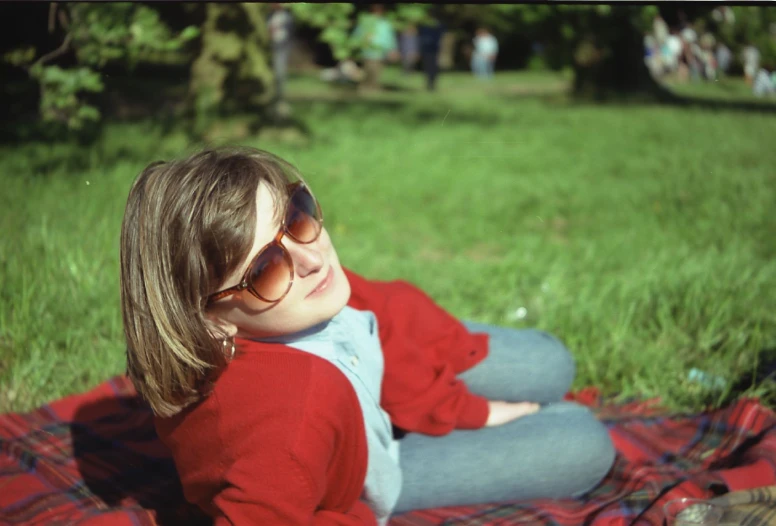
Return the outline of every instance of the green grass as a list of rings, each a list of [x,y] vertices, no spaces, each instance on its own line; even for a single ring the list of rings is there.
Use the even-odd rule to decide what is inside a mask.
[[[455,316],[515,327],[538,327],[561,336],[578,360],[576,387],[595,384],[611,395],[659,397],[674,407],[688,410],[727,402],[735,391],[712,392],[686,379],[693,366],[733,382],[754,377],[759,363],[776,355],[776,216],[776,154],[773,148],[776,120],[768,115],[631,104],[603,106],[572,104],[556,89],[567,78],[531,73],[502,75],[481,94],[479,85],[465,74],[443,75],[437,95],[419,91],[423,79],[388,71],[389,78],[407,89],[345,102],[341,91],[298,78],[291,85],[294,113],[310,127],[310,136],[265,133],[240,142],[271,150],[297,164],[315,188],[343,263],[373,279],[405,278],[420,285]],[[146,122],[110,124],[95,145],[28,143],[0,148],[0,283],[0,411],[26,410],[49,399],[84,390],[123,370],[124,360],[118,293],[118,239],[125,198],[132,179],[148,162],[193,150],[182,130],[163,133],[160,123]],[[773,401],[776,388],[769,380],[746,391]],[[537,85],[546,95],[531,95]]]

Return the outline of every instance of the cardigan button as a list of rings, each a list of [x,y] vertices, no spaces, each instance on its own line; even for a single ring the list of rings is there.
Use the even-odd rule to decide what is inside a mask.
[[[357,366],[359,362],[359,358],[355,355],[351,357],[351,363],[353,366]]]

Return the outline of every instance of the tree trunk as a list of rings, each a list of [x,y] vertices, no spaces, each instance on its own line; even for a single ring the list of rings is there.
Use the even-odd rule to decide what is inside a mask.
[[[251,3],[206,3],[205,8],[206,19],[201,27],[201,52],[192,65],[189,90],[195,117],[194,132],[201,134],[211,127],[219,115],[231,111],[251,111],[257,122],[261,120],[272,95],[272,73],[268,53],[268,33],[264,18],[265,6]]]
[[[590,36],[583,37],[576,50],[573,63],[575,73],[573,90],[576,97],[599,100],[614,98],[664,99],[671,94],[655,80],[646,66],[642,31],[637,26],[636,20],[640,7],[630,7],[618,6],[609,17],[595,17],[591,22],[592,32]]]

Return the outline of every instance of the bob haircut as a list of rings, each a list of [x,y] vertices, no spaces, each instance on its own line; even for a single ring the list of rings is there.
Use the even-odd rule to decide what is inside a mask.
[[[127,375],[158,417],[172,416],[204,396],[209,380],[226,365],[225,338],[205,316],[207,297],[235,272],[252,247],[255,236],[256,194],[259,183],[267,183],[276,203],[286,203],[288,183],[303,179],[292,165],[268,152],[247,148],[207,149],[182,160],[152,163],[137,177],[129,193],[121,230],[120,251],[121,306],[127,349]],[[282,206],[276,206],[275,220],[283,216]]]

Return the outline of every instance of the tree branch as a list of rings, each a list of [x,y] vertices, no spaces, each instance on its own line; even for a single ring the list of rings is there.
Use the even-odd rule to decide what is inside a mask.
[[[40,57],[30,68],[31,71],[36,65],[42,64],[55,58],[65,53],[69,50],[70,43],[72,39],[72,35],[68,33],[65,38],[61,45],[56,49]]]

